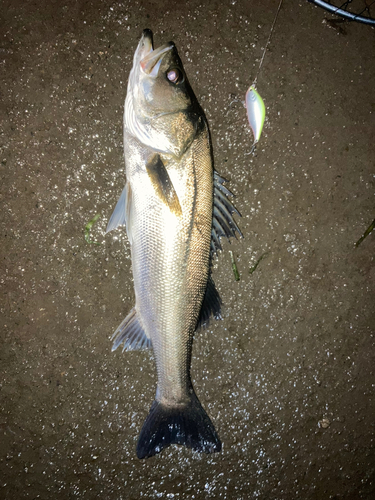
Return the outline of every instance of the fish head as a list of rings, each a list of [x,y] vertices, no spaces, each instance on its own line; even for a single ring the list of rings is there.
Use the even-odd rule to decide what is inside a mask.
[[[133,64],[129,79],[124,118],[125,129],[142,143],[160,152],[179,157],[185,152],[194,139],[198,130],[203,126],[204,116],[188,80],[177,50],[173,42],[169,42],[155,49],[153,45],[152,31],[145,29],[134,55]]]

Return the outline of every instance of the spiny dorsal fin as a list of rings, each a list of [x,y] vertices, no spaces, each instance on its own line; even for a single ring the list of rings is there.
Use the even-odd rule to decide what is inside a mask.
[[[242,237],[243,236],[234,219],[233,214],[241,215],[228,198],[228,197],[233,195],[224,185],[225,179],[220,176],[215,170],[214,173],[214,201],[213,218],[211,238],[211,255],[217,254],[221,249],[220,237],[226,236],[230,242],[230,237],[237,237],[236,232]]]
[[[177,215],[181,215],[182,212],[178,197],[168,173],[168,172],[161,159],[160,155],[156,154],[151,157],[146,165],[146,169],[156,192],[160,199],[169,207],[171,211]]]
[[[144,331],[134,307],[113,334],[112,339],[115,338],[112,349],[113,352],[123,342],[123,351],[136,350],[150,348],[151,346],[151,341]]]

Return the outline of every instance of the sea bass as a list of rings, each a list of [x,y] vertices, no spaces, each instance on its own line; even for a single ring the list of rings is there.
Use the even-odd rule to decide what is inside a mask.
[[[175,45],[170,42],[154,50],[151,30],[144,30],[134,56],[133,65],[129,78],[124,114],[124,146],[126,169],[126,184],[107,227],[107,232],[121,225],[125,225],[130,244],[135,294],[135,306],[114,333],[113,350],[123,343],[123,351],[153,347],[158,379],[155,399],[141,431],[137,447],[137,456],[142,459],[152,456],[171,444],[181,444],[200,452],[210,453],[221,451],[221,443],[213,425],[194,392],[190,376],[191,355],[194,332],[212,317],[220,318],[221,300],[211,276],[211,259],[220,248],[220,237],[241,234],[233,218],[233,213],[238,213],[228,198],[231,194],[223,185],[224,180],[214,171],[210,136],[206,119],[189,83]]]

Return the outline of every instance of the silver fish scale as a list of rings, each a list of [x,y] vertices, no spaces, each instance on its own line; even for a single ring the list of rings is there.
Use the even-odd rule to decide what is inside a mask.
[[[184,404],[189,398],[190,380],[189,372],[192,340],[208,279],[213,199],[213,171],[207,126],[198,134],[188,150],[180,160],[170,160],[166,166],[180,203],[182,214],[173,213],[168,205],[158,197],[147,172],[140,163],[132,161],[151,153],[130,136],[126,139],[127,176],[132,192],[131,212],[128,227],[132,242],[132,259],[136,301],[136,309],[146,333],[151,339],[155,355],[158,374],[158,389],[157,400],[166,405]]]
[[[221,300],[210,274],[210,258],[220,247],[220,236],[233,237],[238,229],[232,217],[235,209],[227,197],[231,193],[222,185],[224,181],[213,169],[209,132],[205,117],[189,84],[176,48],[171,41],[154,50],[152,32],[146,28],[143,32],[134,56],[129,82],[124,114],[124,139],[127,182],[107,227],[107,232],[125,223],[131,247],[136,304],[114,333],[113,350],[123,343],[125,351],[153,346],[158,375],[156,396],[140,433],[137,446],[137,456],[141,459],[152,456],[171,444],[184,445],[200,452],[211,453],[221,451],[221,442],[209,417],[196,396],[190,378],[191,349],[195,329],[206,325],[210,317],[220,318]]]

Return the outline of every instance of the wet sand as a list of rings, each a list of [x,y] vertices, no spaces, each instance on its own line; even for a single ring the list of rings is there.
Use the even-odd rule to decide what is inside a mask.
[[[357,249],[354,245],[374,218],[375,132],[375,30],[355,23],[343,24],[344,34],[323,22],[329,15],[305,1],[284,1],[257,83],[268,112],[264,132],[255,155],[249,155],[252,141],[242,100],[256,73],[279,2],[201,2],[189,0],[180,4],[161,1],[50,2],[2,1],[1,84],[1,286],[0,497],[6,499],[250,499],[375,499],[374,402],[375,331],[374,296],[374,234],[370,234]],[[196,335],[193,351],[192,376],[196,391],[223,441],[223,452],[208,457],[174,445],[147,461],[137,460],[135,450],[138,435],[154,397],[157,376],[150,352],[112,353],[110,336],[134,303],[129,245],[124,229],[105,236],[104,230],[125,182],[122,142],[122,116],[128,75],[139,36],[145,27],[153,29],[156,46],[174,39],[191,83],[210,123],[217,171],[228,180],[243,218],[238,222],[245,238],[228,245],[215,262],[213,275],[225,306],[225,318]],[[86,243],[83,228],[99,212],[101,216],[89,234],[100,246]],[[233,250],[241,280],[234,279],[229,251]],[[254,273],[250,270],[264,254]]]

